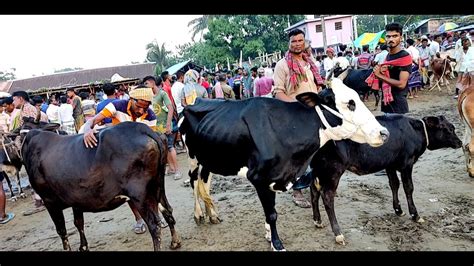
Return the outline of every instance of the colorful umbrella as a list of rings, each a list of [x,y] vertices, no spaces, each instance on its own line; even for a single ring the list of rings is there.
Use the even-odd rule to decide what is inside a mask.
[[[377,33],[365,33],[361,35],[355,40],[354,41],[354,46],[360,48],[364,45],[368,44],[370,49],[373,50],[377,46],[379,42],[381,43],[385,43],[385,30],[384,30]]]
[[[453,29],[458,27],[459,26],[455,23],[451,22],[448,22],[443,24],[438,28],[438,32],[442,33],[448,31],[452,30]]]

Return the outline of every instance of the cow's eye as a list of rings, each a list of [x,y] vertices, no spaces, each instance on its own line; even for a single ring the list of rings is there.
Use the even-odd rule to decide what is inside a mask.
[[[353,100],[349,100],[348,104],[347,105],[348,109],[351,111],[355,111],[356,107],[355,101]]]

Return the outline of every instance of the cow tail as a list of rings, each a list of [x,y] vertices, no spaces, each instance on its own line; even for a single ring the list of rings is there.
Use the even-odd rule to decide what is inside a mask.
[[[147,135],[151,138],[156,142],[160,152],[160,156],[159,160],[160,160],[157,166],[158,180],[157,179],[158,184],[157,197],[158,202],[162,204],[165,209],[171,210],[171,207],[168,202],[166,197],[165,190],[165,175],[167,159],[167,155],[168,149],[167,151],[166,139],[161,136],[165,136],[155,132],[151,132],[153,133]]]

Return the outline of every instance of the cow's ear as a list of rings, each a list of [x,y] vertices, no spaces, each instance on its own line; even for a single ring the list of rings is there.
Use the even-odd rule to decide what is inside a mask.
[[[320,95],[310,92],[306,92],[296,96],[296,99],[301,103],[311,108],[315,107],[317,104],[321,104],[322,103],[322,99]]]
[[[440,119],[439,117],[431,116],[426,116],[428,117],[424,117],[423,120],[428,128],[435,128],[439,125],[440,121]]]

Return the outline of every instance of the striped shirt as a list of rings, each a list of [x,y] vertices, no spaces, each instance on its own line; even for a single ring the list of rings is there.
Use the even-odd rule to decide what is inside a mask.
[[[131,121],[143,123],[149,126],[152,130],[157,131],[156,123],[157,125],[157,119],[155,114],[150,107],[145,114],[133,120],[131,109],[131,101],[127,100],[115,100],[105,106],[103,110],[99,113],[107,117],[112,119],[112,124],[115,125],[127,121]]]

